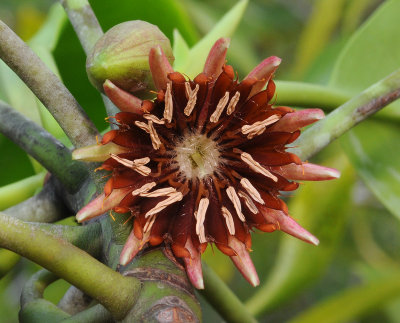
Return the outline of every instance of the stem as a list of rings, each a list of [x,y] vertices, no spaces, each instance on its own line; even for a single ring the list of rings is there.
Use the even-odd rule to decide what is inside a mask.
[[[42,229],[6,215],[0,213],[0,246],[13,251],[29,259],[51,271],[58,276],[64,279],[97,300],[102,304],[118,319],[122,319],[136,301],[142,284],[136,278],[130,277],[124,277],[103,264],[80,249],[61,239],[47,232]]]
[[[107,323],[113,321],[110,312],[107,311],[101,304],[97,304],[74,315],[61,322],[63,323],[67,323],[86,322]]]
[[[58,322],[69,317],[70,316],[52,303],[43,298],[44,289],[59,278],[46,270],[40,270],[31,277],[24,287],[21,296],[21,310],[19,316],[20,321],[25,322],[31,321],[51,322]]]
[[[58,178],[66,186],[69,191],[76,191],[80,185],[82,180],[87,175],[86,170],[82,164],[72,160],[71,151],[44,129],[39,126],[35,123],[26,118],[21,114],[6,104],[0,101],[0,132],[8,137],[33,157],[50,172]]]
[[[45,222],[49,223],[58,221],[66,217],[69,213],[60,197],[56,194],[53,183],[50,179],[44,186],[43,190],[34,196],[23,202],[5,210],[4,213],[20,220],[34,222]]]
[[[97,41],[103,34],[102,29],[88,1],[86,0],[60,0],[77,35],[86,55],[89,55]],[[102,98],[105,105],[108,116],[112,116],[119,112],[119,109],[102,93]],[[115,128],[115,126],[111,124],[111,128]]]
[[[359,123],[400,97],[400,68],[390,75],[374,84],[361,93],[344,104],[329,114],[325,119],[321,120],[306,130],[293,145],[297,148],[290,149],[291,152],[297,154],[301,159],[305,160],[318,152],[334,140]]]
[[[200,291],[200,292],[221,316],[228,322],[246,323],[249,322],[258,322],[248,311],[244,305],[229,288],[210,267],[203,262],[202,265],[205,284],[205,289]]]
[[[98,134],[97,130],[78,103],[60,80],[21,39],[5,24],[0,19],[0,57],[25,83],[45,106],[58,122],[73,144],[78,147],[96,143],[95,138]]]
[[[275,81],[277,88],[275,105],[284,105],[308,108],[321,108],[325,110],[331,110],[335,109],[348,101],[352,98],[352,95],[331,87],[315,84],[301,82],[283,81]],[[390,109],[386,110],[386,109],[379,112],[375,117],[387,121],[400,121],[400,113]]]
[[[45,173],[43,172],[36,175],[31,176],[19,181],[0,187],[0,211],[6,209],[23,201],[33,196],[37,189],[38,189],[42,186],[45,175]]]

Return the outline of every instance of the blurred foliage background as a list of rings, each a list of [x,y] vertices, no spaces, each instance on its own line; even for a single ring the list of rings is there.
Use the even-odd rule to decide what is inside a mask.
[[[227,258],[209,247],[204,258],[259,318],[261,322],[400,322],[400,265],[399,184],[398,142],[399,124],[393,121],[372,121],[358,127],[344,138],[328,147],[313,159],[320,164],[337,168],[343,173],[341,179],[332,182],[305,184],[288,199],[290,213],[306,228],[320,239],[320,246],[314,247],[278,232],[271,234],[253,234],[253,257],[262,285],[254,289],[247,284]],[[273,55],[283,58],[283,62],[275,79],[306,82],[332,86],[352,96],[398,67],[392,57],[400,58],[399,27],[396,19],[400,14],[400,6],[395,1],[367,0],[251,0],[248,5],[243,18],[233,37],[227,61],[236,68],[241,78],[263,58]],[[140,19],[157,25],[173,41],[173,30],[177,28],[189,46],[193,46],[237,2],[230,0],[155,0],[150,2],[121,0],[117,2],[95,0],[91,4],[104,30],[122,21]],[[84,53],[72,28],[65,18],[58,18],[59,30],[56,41],[48,43],[48,48],[54,55],[45,62],[55,68],[67,86],[87,112],[99,129],[104,130],[107,125],[104,121],[105,113],[101,98],[86,78]],[[53,2],[49,0],[2,0],[0,4],[0,16],[23,40],[30,41],[47,18]],[[0,322],[16,322],[21,288],[30,275],[37,270],[37,266],[1,250],[0,259],[18,262],[10,272],[4,273],[0,262]],[[6,138],[0,135],[0,187],[0,210],[9,206],[1,195],[11,188],[7,185],[42,172],[41,167],[27,157],[25,153]],[[13,104],[61,138],[62,134],[41,109],[39,105],[1,63],[0,70],[0,98]],[[69,285],[60,280],[46,291],[47,297],[56,303]],[[222,320],[203,298],[204,322],[218,322]],[[27,196],[35,194],[43,177],[31,177],[31,182],[23,184]],[[383,34],[388,36],[385,42],[373,42]],[[13,88],[18,94],[12,93],[9,88]]]

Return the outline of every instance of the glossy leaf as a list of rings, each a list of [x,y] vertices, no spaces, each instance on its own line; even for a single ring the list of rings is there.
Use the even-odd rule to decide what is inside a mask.
[[[400,42],[395,41],[400,33],[400,26],[397,21],[400,14],[400,1],[387,1],[376,11],[352,37],[342,52],[336,64],[331,80],[331,85],[352,95],[356,94],[398,68],[400,60]],[[387,208],[396,216],[400,217],[399,179],[400,175],[400,158],[395,148],[400,140],[400,133],[397,126],[375,122],[362,124],[341,139],[345,149],[360,175],[367,185]],[[396,101],[383,110],[400,111],[400,102]]]
[[[316,247],[287,235],[283,236],[274,266],[266,279],[261,279],[264,283],[247,303],[251,313],[257,316],[281,304],[294,296],[307,285],[321,275],[331,259],[342,236],[345,220],[349,214],[347,207],[354,178],[352,168],[343,156],[338,156],[334,162],[328,165],[338,169],[342,172],[341,179],[327,182],[305,184],[290,202],[289,207],[292,217],[320,240],[320,245]]]

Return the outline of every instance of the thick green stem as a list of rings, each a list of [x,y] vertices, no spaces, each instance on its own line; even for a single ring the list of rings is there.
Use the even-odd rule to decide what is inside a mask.
[[[387,77],[374,84],[364,91],[332,112],[324,119],[319,121],[304,132],[293,144],[296,148],[289,150],[305,160],[318,152],[334,140],[343,134],[357,124],[395,100],[400,97],[400,68]]]
[[[76,191],[80,184],[83,178],[87,177],[87,172],[83,164],[72,160],[71,151],[44,129],[28,119],[5,103],[0,101],[0,132],[4,134],[22,148],[62,182],[69,191]]]
[[[75,146],[78,147],[96,143],[97,130],[78,103],[60,80],[20,38],[7,26],[4,22],[0,21],[0,57],[25,83],[45,106],[54,117]]]
[[[258,322],[248,311],[244,305],[214,271],[203,262],[202,264],[205,286],[205,290],[200,290],[201,293],[214,308],[227,322],[234,323],[239,323]]]
[[[58,322],[69,317],[70,316],[52,303],[43,298],[43,294],[46,287],[58,279],[56,275],[45,270],[40,270],[30,278],[24,287],[21,297],[21,310],[19,314],[19,318],[21,322]]]
[[[22,202],[27,199],[33,196],[36,191],[42,186],[45,175],[43,171],[42,173],[37,174],[16,182],[0,187],[0,211],[4,210],[17,204]]]
[[[20,220],[32,222],[44,222],[49,223],[58,221],[68,216],[69,212],[66,208],[63,202],[57,194],[52,181],[51,180],[45,184],[42,190],[38,194],[16,205],[5,210],[4,213]]]
[[[111,322],[113,321],[110,312],[107,311],[101,304],[97,304],[74,315],[62,321],[62,323],[68,323],[85,322],[90,323],[88,322],[104,323]]]
[[[97,300],[102,304],[118,319],[122,319],[135,303],[141,288],[141,284],[138,279],[131,277],[124,277],[98,261],[82,250],[42,229],[14,218],[0,214],[0,246],[15,252],[29,259],[51,271],[58,276],[64,279]]]

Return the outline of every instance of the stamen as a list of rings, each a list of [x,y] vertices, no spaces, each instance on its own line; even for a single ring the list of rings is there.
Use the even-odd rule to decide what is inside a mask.
[[[149,157],[145,157],[140,159],[136,159],[133,161],[123,158],[120,157],[114,154],[110,154],[111,159],[112,158],[121,164],[135,171],[144,176],[148,176],[151,172],[151,168],[144,166],[144,165],[150,162],[150,158]]]
[[[154,115],[152,114],[144,114],[143,117],[148,120],[150,120],[154,123],[159,124],[165,124],[165,121],[160,119]]]
[[[153,148],[157,150],[158,149],[159,149],[162,143],[161,142],[151,120],[149,120],[148,123],[149,130],[150,136],[150,140],[151,138]]]
[[[279,181],[278,180],[278,178],[265,168],[264,167],[260,165],[260,163],[254,160],[250,154],[245,152],[241,152],[241,158],[250,168],[256,172],[261,174],[267,177],[272,179],[275,182]],[[234,149],[234,152],[237,152],[237,150]]]
[[[238,90],[233,97],[231,99],[228,105],[227,110],[227,115],[231,115],[234,112],[236,105],[238,102],[240,98],[240,93]]]
[[[241,207],[241,203],[239,198],[235,190],[232,186],[229,186],[226,190],[227,194],[229,198],[233,204],[237,214],[239,218],[242,222],[245,222],[245,218],[242,212]]]
[[[244,187],[251,197],[252,198],[257,202],[263,205],[266,203],[262,200],[260,193],[257,190],[250,182],[247,178],[242,178],[240,181],[241,185]]]
[[[171,84],[169,81],[167,84],[167,87],[165,95],[165,108],[163,116],[168,122],[169,123],[171,122],[173,113],[173,102],[171,90]]]
[[[132,191],[132,195],[135,196],[140,195],[142,193],[147,192],[155,186],[158,185],[154,182],[150,182],[150,183],[145,184],[138,189]]]
[[[140,196],[147,197],[155,197],[166,196],[170,196],[170,194],[176,192],[176,189],[172,187],[169,187],[160,189],[150,192],[144,192],[140,194]]]
[[[242,126],[241,131],[244,134],[248,134],[247,138],[250,139],[254,138],[256,136],[261,134],[265,131],[267,126],[273,123],[274,123],[280,119],[280,116],[275,114],[262,121],[258,121],[256,122],[251,125],[246,125]]]
[[[196,86],[194,90],[192,91],[191,92],[190,96],[189,96],[187,104],[184,110],[184,114],[187,116],[189,116],[192,112],[196,104],[197,100],[197,95],[199,88],[199,84],[196,84]],[[185,84],[187,84],[186,82]]]
[[[175,193],[170,193],[168,198],[158,203],[155,207],[150,210],[145,214],[145,218],[146,218],[159,212],[166,208],[168,206],[174,203],[182,200],[183,196],[184,195],[180,192],[173,192]]]
[[[156,215],[153,215],[146,223],[143,229],[144,233],[146,233],[150,231],[155,221],[156,217]]]
[[[206,237],[205,236],[204,222],[207,209],[209,205],[209,199],[207,198],[202,198],[199,203],[198,210],[194,213],[196,220],[196,233],[199,237],[200,244],[201,243],[206,243],[207,241]]]
[[[192,92],[192,90],[189,82],[185,82],[185,94],[187,99],[189,99]]]
[[[246,205],[253,214],[257,214],[259,211],[258,209],[251,198],[247,194],[240,190],[238,193],[238,195],[244,199]]]
[[[210,122],[216,123],[219,119],[225,107],[228,102],[229,98],[229,92],[227,91],[224,96],[220,99],[214,112],[210,117]]]
[[[135,125],[139,127],[139,128],[143,130],[147,133],[151,133],[150,132],[148,124],[145,123],[140,121],[135,121]]]
[[[224,216],[228,230],[231,235],[235,235],[235,228],[233,219],[232,215],[227,208],[223,206],[221,209],[222,213],[223,217]]]

